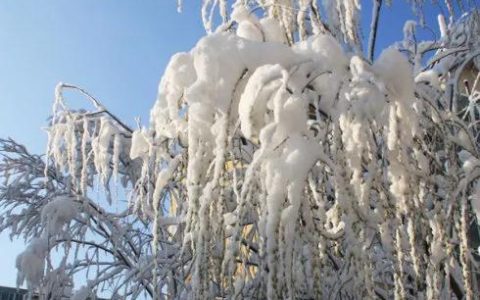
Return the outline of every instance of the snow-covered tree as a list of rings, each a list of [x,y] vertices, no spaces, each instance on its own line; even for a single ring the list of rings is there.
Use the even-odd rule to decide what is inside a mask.
[[[0,187],[0,230],[10,229],[14,236],[24,236],[29,245],[17,259],[20,281],[54,299],[70,291],[73,275],[88,273],[86,285],[75,292],[74,299],[84,299],[99,289],[108,289],[115,298],[135,298],[142,294],[157,299],[392,299],[474,299],[480,291],[479,277],[480,159],[479,137],[480,63],[480,13],[472,9],[456,18],[452,2],[439,3],[449,15],[438,16],[440,39],[420,42],[415,31],[423,24],[422,1],[411,1],[420,19],[405,23],[404,38],[374,58],[378,22],[383,0],[374,0],[370,31],[366,51],[360,33],[361,3],[357,0],[335,0],[319,3],[313,0],[253,0],[249,1],[203,0],[202,14],[207,33],[190,52],[174,54],[163,76],[149,126],[132,130],[85,90],[62,82],[56,88],[46,157],[33,155],[12,140],[0,140],[4,183]],[[80,92],[91,104],[91,110],[72,110],[64,96],[66,89]],[[463,13],[471,3],[455,2]]]

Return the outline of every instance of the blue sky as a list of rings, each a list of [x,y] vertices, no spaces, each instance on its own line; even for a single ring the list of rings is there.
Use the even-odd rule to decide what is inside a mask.
[[[111,111],[133,127],[135,117],[141,117],[143,125],[148,123],[149,110],[153,106],[159,81],[169,58],[178,51],[188,51],[204,33],[200,18],[200,0],[185,0],[183,14],[176,13],[176,0],[80,0],[1,0],[0,5],[0,137],[10,136],[29,147],[33,152],[40,153],[45,150],[46,134],[42,129],[50,112],[54,88],[59,81],[72,83],[84,88],[101,100]],[[393,1],[393,7],[383,11],[377,51],[402,38],[403,21],[414,17],[411,11],[403,1]],[[14,286],[16,275],[14,265],[16,256],[24,247],[21,242],[10,242],[7,234],[0,234],[0,285]],[[365,23],[369,23],[370,1],[364,1]],[[434,8],[428,8],[426,16],[430,21],[434,21],[437,13]],[[86,106],[87,102],[71,103],[76,106]],[[429,23],[436,29],[436,23]]]

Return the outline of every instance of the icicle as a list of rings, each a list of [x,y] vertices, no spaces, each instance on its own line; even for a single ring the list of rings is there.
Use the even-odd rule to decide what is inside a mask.
[[[446,23],[445,18],[442,14],[439,14],[437,18],[438,18],[438,23],[441,36],[442,39],[444,39],[446,38],[448,33],[447,30],[448,30],[447,27]]]
[[[474,299],[474,294],[472,286],[472,279],[470,258],[469,251],[469,245],[468,241],[469,237],[469,231],[470,223],[468,219],[468,209],[466,196],[464,193],[461,198],[460,209],[460,228],[459,232],[460,244],[460,259],[462,270],[463,281],[465,292],[465,299],[470,300]]]
[[[81,153],[82,159],[81,157],[82,164],[81,169],[80,188],[82,195],[86,195],[87,191],[88,183],[88,176],[89,158],[90,156],[88,152],[87,145],[90,141],[89,124],[88,118],[84,117],[83,122],[83,133],[81,141]]]
[[[180,13],[182,12],[183,8],[183,0],[177,0],[177,12]]]
[[[112,161],[113,165],[112,172],[115,180],[118,180],[119,171],[120,163],[120,156],[122,152],[122,138],[120,134],[115,134],[113,138],[113,148]]]

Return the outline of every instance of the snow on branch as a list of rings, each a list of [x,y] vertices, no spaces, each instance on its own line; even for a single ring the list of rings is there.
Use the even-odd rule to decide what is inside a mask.
[[[5,185],[0,186],[0,206],[3,210],[0,230],[10,228],[15,236],[23,234],[31,243],[17,261],[20,281],[25,279],[32,289],[83,270],[96,274],[75,296],[83,300],[92,289],[112,288],[114,297],[136,298],[141,292],[155,299],[188,299],[241,298],[268,299],[426,299],[473,299],[478,287],[478,231],[480,171],[478,89],[478,14],[474,12],[447,24],[441,16],[442,39],[435,41],[417,41],[417,22],[406,22],[404,40],[386,49],[373,61],[377,14],[374,18],[368,57],[359,46],[359,1],[329,1],[321,13],[315,1],[235,1],[230,15],[225,1],[204,1],[202,13],[209,33],[190,51],[173,56],[160,83],[149,126],[131,130],[90,94],[76,86],[61,84],[57,87],[46,158],[36,157],[11,140],[0,140]],[[82,93],[94,105],[91,111],[69,109],[62,92],[67,87]],[[122,195],[129,199],[120,213],[112,211],[118,182],[122,182]],[[63,246],[66,256],[56,267],[48,253]],[[212,21],[218,8],[224,25],[214,30]],[[92,200],[95,188],[105,192],[103,199]],[[423,64],[432,51],[434,55],[427,65]]]

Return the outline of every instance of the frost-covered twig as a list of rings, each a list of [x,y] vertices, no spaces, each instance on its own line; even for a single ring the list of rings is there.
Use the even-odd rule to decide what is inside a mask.
[[[368,57],[371,62],[373,62],[373,60],[375,52],[375,47],[377,34],[381,8],[382,4],[382,0],[373,0],[373,4],[371,22],[369,39],[368,46]]]

